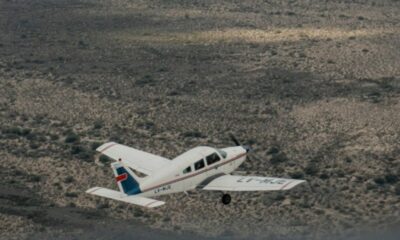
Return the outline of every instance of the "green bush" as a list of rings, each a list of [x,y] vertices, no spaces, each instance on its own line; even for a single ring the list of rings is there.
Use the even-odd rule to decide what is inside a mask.
[[[40,182],[41,178],[41,176],[37,175],[30,175],[29,177],[29,181],[32,182]]]
[[[54,141],[58,140],[59,138],[59,136],[55,134],[51,134],[50,137],[51,140]]]
[[[309,164],[304,170],[304,172],[308,175],[314,176],[315,175],[318,173],[318,169],[316,165],[317,164]]]
[[[295,171],[295,172],[290,173],[290,176],[294,179],[302,179],[304,176],[303,172],[299,171]]]
[[[68,176],[64,179],[64,183],[72,183],[74,180],[73,176]]]
[[[135,81],[135,84],[138,86],[142,87],[147,85],[152,86],[153,86],[157,83],[156,82],[153,78],[152,76],[147,74],[148,75],[146,75],[142,78]]]
[[[101,129],[104,125],[104,123],[100,120],[96,120],[94,123],[93,128],[96,129]]]
[[[78,158],[86,161],[89,162],[93,160],[93,154],[91,152],[85,151],[77,155]]]
[[[110,207],[108,203],[101,203],[95,206],[97,207],[95,208],[100,209],[105,209]]]
[[[135,216],[133,217],[142,217],[144,214],[143,210],[139,208],[136,208],[133,215]]]
[[[278,152],[280,151],[278,147],[274,146],[273,146],[269,148],[267,152],[268,155],[280,153]]]
[[[200,131],[196,130],[192,130],[190,131],[184,132],[182,135],[183,137],[188,138],[203,138],[205,137]]]
[[[104,155],[100,155],[99,160],[101,163],[106,164],[110,163],[111,161],[111,160],[108,156]]]
[[[102,144],[98,142],[94,142],[92,143],[91,144],[91,149],[94,150],[95,150]]]
[[[285,195],[281,193],[278,194],[277,193],[274,199],[277,201],[281,201],[285,200]]]
[[[146,130],[154,128],[155,124],[151,121],[149,120],[145,120],[147,121],[144,121],[137,123],[137,127],[145,129],[148,129]]]
[[[65,193],[65,196],[70,198],[74,198],[78,197],[78,194],[75,192],[69,192]]]
[[[319,177],[320,177],[320,179],[324,180],[329,178],[329,175],[328,174],[324,172],[325,173],[321,173]]]
[[[70,149],[71,154],[75,156],[76,158],[84,160],[89,161],[93,160],[93,154],[92,150],[86,148],[86,147],[79,145],[74,145],[72,146],[71,147],[71,151]]]
[[[75,145],[71,147],[71,154],[75,155],[78,154],[79,154],[85,151],[85,148],[79,145]]]
[[[273,154],[270,160],[270,163],[274,165],[287,161],[288,159],[285,153],[281,152],[280,152],[276,154]]]
[[[29,133],[26,135],[26,139],[31,140],[36,140],[38,138],[36,133],[31,133],[33,132]]]
[[[395,188],[395,194],[399,196],[400,196],[400,184],[397,184]]]
[[[7,127],[3,129],[2,128],[2,132],[3,134],[12,135],[18,135],[16,136],[22,135],[23,131],[20,127],[12,126],[14,127]]]
[[[396,175],[392,174],[387,174],[385,177],[386,182],[390,184],[396,183],[398,181],[398,177]]]
[[[31,129],[25,128],[24,127],[21,131],[21,135],[26,136],[31,133]]]
[[[375,179],[374,177],[374,182],[378,185],[384,185],[385,183],[385,179],[381,177],[376,177]]]
[[[70,133],[66,136],[65,141],[67,143],[71,143],[78,142],[79,140],[79,136],[77,134],[73,133]]]
[[[29,146],[30,146],[31,149],[37,149],[41,146],[40,145],[34,142],[31,142]]]

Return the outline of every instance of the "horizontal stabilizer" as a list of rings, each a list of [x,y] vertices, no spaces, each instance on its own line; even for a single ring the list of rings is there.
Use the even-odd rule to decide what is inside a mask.
[[[98,187],[93,187],[85,192],[91,194],[120,201],[145,207],[150,208],[152,208],[160,206],[165,204],[165,202],[152,199],[138,196],[130,196],[114,190]]]
[[[102,145],[96,149],[96,151],[109,157],[116,161],[120,161],[128,167],[132,168],[147,175],[151,175],[155,171],[170,164],[170,160],[163,157],[159,156],[136,149],[120,144],[113,142],[109,142]]]

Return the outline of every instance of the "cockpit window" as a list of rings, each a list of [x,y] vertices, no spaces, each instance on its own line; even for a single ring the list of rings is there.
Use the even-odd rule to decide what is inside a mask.
[[[183,174],[190,173],[191,171],[191,166],[189,166],[183,170]]]
[[[218,153],[224,158],[226,158],[227,157],[227,153],[224,151],[220,149],[217,149]]]
[[[215,163],[221,160],[220,159],[220,158],[217,153],[212,153],[214,154],[209,155],[206,157],[207,165],[210,165]]]
[[[195,170],[198,170],[205,167],[205,164],[203,159],[200,160],[194,163],[194,166]]]

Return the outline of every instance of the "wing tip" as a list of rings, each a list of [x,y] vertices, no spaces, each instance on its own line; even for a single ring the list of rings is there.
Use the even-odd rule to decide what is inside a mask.
[[[297,186],[298,185],[306,182],[306,180],[293,180],[292,182],[288,182],[290,183],[288,184],[281,189],[282,190],[289,190]]]
[[[166,203],[162,201],[154,200],[156,201],[149,204],[146,206],[145,207],[149,208],[153,208],[161,206],[165,204]]]
[[[118,143],[112,142],[109,142],[105,143],[100,146],[95,150],[98,152],[103,153],[104,151],[117,144]]]
[[[86,193],[91,194],[92,194],[98,190],[102,188],[100,187],[93,187],[85,191]]]

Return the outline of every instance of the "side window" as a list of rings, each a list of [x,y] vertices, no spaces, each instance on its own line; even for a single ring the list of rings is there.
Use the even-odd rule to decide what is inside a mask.
[[[191,171],[191,166],[188,167],[183,170],[183,174],[190,173]]]
[[[203,159],[200,160],[194,163],[194,166],[195,170],[198,170],[205,167],[205,164]]]
[[[207,165],[210,165],[215,163],[221,160],[220,159],[220,158],[217,153],[214,153],[206,157]]]

